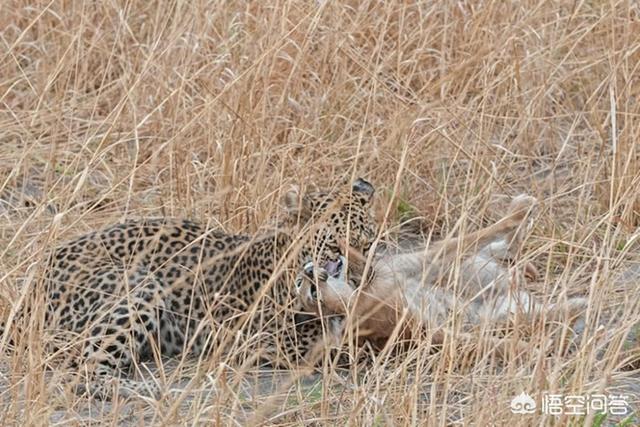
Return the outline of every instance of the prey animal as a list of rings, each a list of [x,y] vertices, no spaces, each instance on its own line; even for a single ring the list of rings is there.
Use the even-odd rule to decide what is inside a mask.
[[[517,265],[514,261],[532,223],[532,212],[537,204],[536,198],[520,194],[512,199],[505,215],[495,223],[478,231],[427,244],[411,252],[382,256],[370,262],[358,251],[345,245],[345,252],[348,256],[349,271],[358,273],[347,278],[345,265],[347,260],[343,257],[338,266],[317,267],[313,262],[307,262],[297,276],[296,285],[298,296],[305,308],[323,315],[333,314],[346,315],[357,328],[357,335],[379,343],[384,343],[392,336],[411,339],[417,333],[428,332],[432,343],[441,345],[448,335],[473,339],[469,332],[476,326],[505,326],[517,318],[531,323],[537,319],[548,321],[575,320],[586,308],[587,300],[583,298],[570,298],[562,302],[545,304],[520,287],[526,276],[535,277],[538,273],[532,264]],[[522,353],[529,348],[528,343],[489,337],[492,346],[500,357],[504,357],[510,348]]]

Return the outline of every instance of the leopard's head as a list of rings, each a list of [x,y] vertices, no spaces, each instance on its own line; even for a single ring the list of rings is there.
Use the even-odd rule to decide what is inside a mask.
[[[284,198],[289,214],[308,233],[298,257],[300,269],[306,262],[313,261],[315,265],[321,266],[329,275],[337,277],[342,272],[344,255],[343,247],[346,243],[363,254],[367,254],[377,234],[377,225],[372,214],[372,204],[375,191],[373,185],[360,177],[351,186],[335,191],[316,191],[303,194],[296,190],[289,191]]]

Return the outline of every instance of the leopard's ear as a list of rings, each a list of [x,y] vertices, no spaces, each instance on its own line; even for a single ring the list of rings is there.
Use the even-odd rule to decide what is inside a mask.
[[[297,185],[293,185],[290,190],[285,193],[284,198],[284,204],[287,212],[290,217],[297,218],[304,220],[308,220],[312,215],[312,208],[310,205],[308,198],[301,194],[300,189]]]
[[[362,178],[358,178],[353,182],[352,187],[352,193],[361,197],[361,200],[366,203],[370,203],[375,193],[375,189],[371,183]]]

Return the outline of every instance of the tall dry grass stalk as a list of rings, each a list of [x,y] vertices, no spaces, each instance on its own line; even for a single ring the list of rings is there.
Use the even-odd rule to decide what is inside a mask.
[[[461,354],[452,346],[435,353],[422,341],[401,354],[381,354],[372,367],[355,367],[345,375],[327,360],[311,379],[303,369],[274,375],[225,365],[223,356],[200,360],[184,359],[160,363],[154,378],[177,391],[162,401],[91,402],[57,386],[66,375],[44,349],[51,337],[43,330],[38,309],[33,312],[27,331],[16,339],[15,350],[0,354],[0,410],[3,425],[46,425],[52,423],[144,423],[162,425],[241,425],[250,421],[282,425],[585,425],[620,422],[624,417],[531,415],[512,414],[508,402],[522,390],[541,400],[543,393],[570,395],[625,394],[635,412],[640,398],[639,374],[622,368],[630,350],[637,349],[640,296],[637,233],[639,205],[640,6],[633,1],[497,2],[310,1],[242,2],[112,1],[104,2],[6,0],[0,4],[0,286],[4,318],[34,290],[38,293],[38,269],[51,245],[124,218],[168,215],[209,221],[228,231],[254,233],[280,214],[279,197],[291,183],[329,187],[358,175],[370,179],[378,187],[380,221],[391,229],[408,217],[421,216],[422,231],[438,236],[449,231],[462,215],[472,228],[496,214],[505,196],[527,191],[542,200],[542,211],[523,258],[532,260],[544,274],[529,290],[550,301],[570,295],[587,295],[590,299],[584,338],[572,354],[561,349],[542,356],[526,355],[501,364],[486,353]],[[538,325],[527,336],[533,348],[550,336],[563,332],[563,325]],[[176,386],[179,378],[196,378],[193,382]]]

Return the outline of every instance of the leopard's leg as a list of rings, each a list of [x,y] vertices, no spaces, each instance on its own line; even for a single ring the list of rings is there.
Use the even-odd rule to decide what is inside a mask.
[[[87,383],[78,387],[78,392],[86,391],[91,395],[109,400],[113,395],[114,386],[118,386],[118,395],[125,397],[136,395],[155,397],[159,396],[159,389],[155,383],[137,381],[123,377],[141,355],[146,355],[150,353],[158,336],[158,319],[164,308],[160,283],[143,269],[139,269],[133,273],[123,276],[121,271],[114,271],[104,276],[112,279],[115,274],[122,278],[127,277],[121,292],[111,297],[111,302],[94,307],[94,313],[83,332],[87,335],[82,354],[82,363],[89,374]]]
[[[344,316],[331,315],[323,317],[313,317],[305,318],[300,321],[294,320],[295,327],[289,332],[284,335],[283,340],[285,355],[290,367],[313,367],[318,366],[322,363],[326,356],[334,356],[336,351],[342,350],[343,343],[345,322]],[[341,365],[349,363],[344,359],[345,355],[340,351],[338,363]]]

